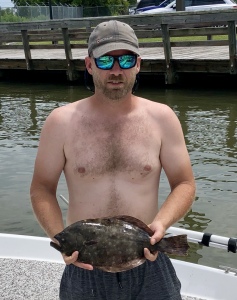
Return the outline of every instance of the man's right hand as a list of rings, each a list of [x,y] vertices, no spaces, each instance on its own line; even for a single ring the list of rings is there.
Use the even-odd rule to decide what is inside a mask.
[[[82,263],[77,261],[79,253],[80,252],[76,251],[74,252],[73,252],[71,256],[67,256],[63,254],[62,255],[64,260],[67,265],[72,264],[73,264],[78,267],[88,270],[93,270],[93,266],[89,264]]]

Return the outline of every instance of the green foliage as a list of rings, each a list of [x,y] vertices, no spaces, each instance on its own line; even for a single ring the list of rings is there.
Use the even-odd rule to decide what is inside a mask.
[[[12,10],[9,8],[5,8],[7,9],[1,9],[0,12],[1,17],[2,16],[10,14],[12,14]]]
[[[128,13],[129,2],[126,0],[72,0],[72,5],[79,6],[83,6],[83,17],[100,16],[124,15]]]
[[[0,17],[0,21],[3,22],[25,22],[29,21],[29,19],[25,17],[21,17],[16,15],[11,14],[7,14],[5,15]],[[40,20],[42,20],[41,18]]]
[[[44,20],[48,20],[48,17],[44,15],[38,15],[32,18],[30,18],[26,16],[21,16],[16,13],[14,8],[9,8],[5,9],[1,9],[0,12],[0,22],[26,22],[30,20],[33,21]]]
[[[62,4],[63,5],[68,5],[79,6],[88,7],[103,6],[107,7],[117,5],[124,5],[128,7],[131,4],[130,1],[134,2],[134,0],[51,0],[51,4],[54,5]],[[47,0],[12,0],[13,3],[18,6],[33,5],[49,5],[49,1]]]
[[[12,0],[12,2],[16,5],[14,6],[19,6],[34,5],[48,5],[48,2],[47,1],[37,0]]]
[[[3,22],[9,22],[28,21],[26,18],[22,18],[14,14],[10,8],[6,8],[8,9],[4,9],[0,10],[0,21]]]
[[[58,3],[70,5],[75,6],[83,6],[83,17],[111,16],[124,15],[128,14],[128,10],[130,3],[126,0],[51,0],[51,6],[57,5],[55,1],[58,1]],[[43,1],[41,0],[27,0],[27,5],[25,0],[12,0],[17,8],[17,12],[11,12],[9,11],[5,13],[4,19],[1,17],[1,21],[11,22],[16,21],[26,21],[26,19],[35,20],[44,20],[49,18],[48,14],[44,10],[39,13],[37,7],[44,6],[47,10],[49,5],[48,0]],[[34,6],[34,9],[31,7]]]

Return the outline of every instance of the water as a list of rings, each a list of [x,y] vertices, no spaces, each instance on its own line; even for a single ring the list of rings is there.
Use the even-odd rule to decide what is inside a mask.
[[[177,114],[181,122],[192,163],[197,185],[196,199],[190,212],[176,225],[188,229],[208,232],[229,237],[237,237],[236,217],[237,213],[237,125],[237,103],[236,90],[207,89],[203,90],[189,89],[172,89],[143,88],[136,93],[154,101],[163,102],[172,107]],[[40,131],[46,117],[54,108],[90,95],[88,91],[82,86],[12,83],[0,82],[0,160],[1,164],[0,173],[0,232],[41,236],[46,236],[35,219],[30,203],[29,190],[37,148]],[[225,265],[237,267],[236,255],[220,249],[202,247],[196,244],[190,244],[191,248],[188,256],[185,260],[211,266]],[[169,192],[169,186],[163,173],[161,180],[160,191],[160,203],[162,203]],[[63,175],[59,181],[58,195],[62,194],[67,197],[67,190]],[[64,217],[66,213],[66,204],[59,200]]]

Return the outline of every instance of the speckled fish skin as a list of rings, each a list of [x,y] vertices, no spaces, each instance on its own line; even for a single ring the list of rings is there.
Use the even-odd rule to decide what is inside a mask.
[[[72,224],[53,237],[59,242],[60,246],[53,242],[49,244],[59,251],[69,256],[75,251],[79,251],[78,261],[90,264],[97,268],[101,269],[108,272],[119,272],[131,269],[140,265],[145,261],[144,252],[144,248],[148,248],[153,253],[159,251],[171,254],[183,256],[187,255],[187,251],[189,247],[187,241],[187,235],[174,236],[163,239],[154,245],[150,245],[150,238],[153,234],[150,228],[143,222],[131,216],[116,216],[118,217],[91,219],[83,220]]]

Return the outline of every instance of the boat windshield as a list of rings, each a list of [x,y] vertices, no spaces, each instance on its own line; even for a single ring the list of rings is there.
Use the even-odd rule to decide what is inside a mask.
[[[162,2],[159,6],[161,9],[161,7],[165,7],[174,1],[172,0],[166,0]]]

